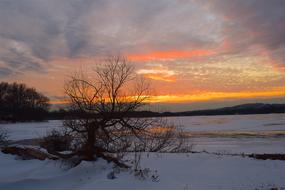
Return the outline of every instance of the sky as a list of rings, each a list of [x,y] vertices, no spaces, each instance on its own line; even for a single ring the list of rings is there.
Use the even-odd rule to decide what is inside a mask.
[[[118,54],[125,56],[134,67],[136,73],[149,79],[153,90],[153,97],[152,102],[167,110],[187,110],[220,107],[249,102],[285,103],[285,0],[154,0],[33,0],[0,0],[0,81],[15,82],[21,82],[33,87],[50,97],[52,103],[60,103],[64,98],[63,84],[73,72],[81,68],[90,69],[95,67],[98,63],[98,58]]]

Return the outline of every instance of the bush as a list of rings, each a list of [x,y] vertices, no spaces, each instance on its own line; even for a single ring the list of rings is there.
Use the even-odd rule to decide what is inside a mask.
[[[72,139],[68,134],[63,134],[65,133],[55,130],[53,130],[49,132],[48,133],[45,137],[43,137],[40,143],[40,146],[48,150],[49,151],[56,151],[58,152],[63,151],[70,150]]]
[[[8,142],[7,141],[8,136],[6,131],[2,129],[0,129],[0,145],[4,145]]]

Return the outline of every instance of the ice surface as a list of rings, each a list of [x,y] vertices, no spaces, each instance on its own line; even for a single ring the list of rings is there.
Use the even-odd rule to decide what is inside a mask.
[[[7,130],[9,138],[9,140],[21,140],[25,139],[38,138],[42,137],[49,131],[53,129],[60,129],[60,128],[62,125],[62,121],[58,120],[49,120],[51,121],[39,122],[32,122],[18,123],[0,124],[0,128],[3,128]]]
[[[112,170],[112,165],[102,160],[94,163],[90,162],[84,162],[75,168],[68,170],[62,168],[62,163],[55,161],[19,160],[14,156],[0,153],[0,190],[89,190],[93,189],[104,190],[141,190],[145,189],[166,190],[229,190],[239,189],[246,190],[258,189],[262,190],[269,189],[275,186],[285,188],[285,161],[259,160],[237,156],[219,156],[205,153],[191,154],[182,153],[178,154],[144,154],[142,161],[142,166],[150,168],[152,171],[157,170],[159,177],[159,182],[153,182],[150,180],[140,180],[128,171],[121,172],[120,174],[116,174],[116,179],[111,180],[106,177]],[[285,137],[269,136],[262,137],[253,135],[262,132],[268,133],[271,131],[285,131],[285,114],[271,114],[269,115],[211,116],[195,117],[174,117],[168,118],[169,121],[181,126],[187,131],[191,133],[204,133],[215,132],[214,136],[203,136],[190,138],[190,142],[194,144],[194,150],[211,152],[234,153],[285,153]],[[19,140],[43,137],[49,130],[58,129],[62,126],[62,121],[46,121],[48,122],[34,123],[0,124],[0,127],[6,128],[9,134],[10,140]],[[253,134],[252,136],[220,136],[229,131],[233,134],[244,132],[249,132]]]
[[[239,153],[243,152],[248,153],[285,153],[285,137],[272,136],[264,137],[254,136],[260,133],[269,134],[272,132],[281,132],[285,134],[285,114],[268,114],[266,115],[241,115],[219,116],[204,116],[182,117],[170,117],[166,119],[173,123],[182,126],[185,131],[192,133],[213,133],[216,135],[190,138],[190,142],[194,145],[194,150],[200,151],[204,150],[212,152],[220,152]],[[0,124],[0,127],[6,128],[9,134],[9,140],[18,140],[36,138],[44,136],[49,131],[53,129],[59,129],[62,125],[62,121],[58,120],[52,120],[50,121],[35,123],[33,123]],[[251,137],[235,136],[236,133],[250,133]],[[223,137],[218,135],[222,135],[226,133],[233,135]]]

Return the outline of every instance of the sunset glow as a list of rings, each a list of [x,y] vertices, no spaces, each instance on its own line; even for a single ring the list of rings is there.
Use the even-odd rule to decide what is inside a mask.
[[[186,102],[205,101],[221,99],[240,99],[244,98],[263,97],[272,97],[285,96],[285,88],[282,90],[278,90],[258,92],[234,92],[230,93],[220,92],[215,92],[198,94],[188,95],[167,95],[155,96],[151,97],[150,102],[154,103],[157,102]]]
[[[130,61],[144,61],[162,59],[173,59],[186,58],[193,57],[206,56],[213,55],[214,53],[213,51],[207,50],[195,50],[191,51],[160,51],[152,52],[144,54],[139,54],[129,55],[127,56]]]
[[[151,103],[175,103],[191,102],[204,101],[232,99],[239,99],[254,98],[258,97],[259,98],[278,97],[282,97],[285,96],[285,86],[277,89],[272,89],[267,91],[239,92],[213,92],[199,93],[193,94],[171,95],[154,95],[147,98],[146,102]],[[63,100],[59,101],[52,101],[49,103],[56,104],[68,104],[68,100]]]
[[[0,81],[24,83],[39,90],[50,98],[52,104],[65,104],[64,84],[72,74],[79,70],[86,71],[92,80],[92,71],[110,55],[120,55],[125,56],[133,67],[136,74],[145,78],[150,82],[152,91],[150,103],[197,103],[195,108],[199,108],[199,102],[210,103],[216,100],[222,102],[233,101],[233,105],[251,101],[281,103],[285,103],[285,43],[284,39],[285,27],[285,4],[263,0],[257,1],[227,1],[223,0],[203,1],[190,0],[184,1],[165,1],[159,0],[154,2],[122,0],[114,1],[108,0],[101,2],[95,0],[78,2],[73,0],[49,1],[23,0],[25,1],[6,1],[0,4]]]

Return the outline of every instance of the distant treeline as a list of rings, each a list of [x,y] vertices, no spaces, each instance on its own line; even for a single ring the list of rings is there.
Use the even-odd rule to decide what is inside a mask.
[[[227,107],[218,109],[200,110],[195,111],[175,112],[161,112],[163,113],[148,111],[141,111],[131,112],[127,113],[129,118],[130,117],[161,117],[182,116],[201,116],[222,115],[231,115],[260,114],[281,113],[285,113],[285,104],[266,104],[259,103],[255,104],[245,104],[231,107]],[[86,115],[75,111],[69,111],[62,109],[48,113],[48,119],[59,119],[68,118],[69,116],[82,117],[82,115]]]
[[[4,82],[0,82],[0,120],[15,122],[16,121],[41,120],[45,119],[48,116],[49,100],[46,96],[38,92],[33,88],[29,88],[24,84],[12,83],[11,84]]]
[[[24,84],[0,82],[0,121],[8,121],[12,122],[21,121],[36,121],[54,119],[64,119],[77,117],[79,118],[86,117],[86,113],[81,113],[75,110],[61,109],[53,111],[49,111],[49,99],[45,96],[37,91],[33,88],[29,88]],[[256,104],[245,104],[236,106],[217,109],[203,110],[194,111],[176,112],[161,112],[163,113],[148,111],[138,111],[126,113],[128,117],[154,117],[177,116],[198,116],[221,115],[249,114],[258,114],[281,113],[285,113],[285,104],[264,104],[258,103]]]
[[[244,104],[231,107],[228,107],[216,109],[203,110],[193,111],[180,112],[172,113],[164,113],[164,115],[175,116],[201,116],[206,115],[204,116],[213,115],[231,115],[260,114],[280,113],[285,113],[285,104],[270,104],[257,103],[253,104]]]

